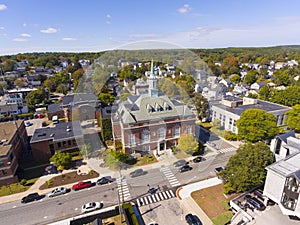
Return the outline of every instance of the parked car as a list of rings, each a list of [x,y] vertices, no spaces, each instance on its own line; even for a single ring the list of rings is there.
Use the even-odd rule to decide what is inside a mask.
[[[222,166],[220,167],[215,168],[215,172],[218,173],[226,168],[223,166]]]
[[[157,225],[159,224],[155,222],[151,222],[146,225]]]
[[[257,189],[255,190],[254,190],[253,194],[258,198],[263,201],[264,201],[264,198],[262,190],[258,189]]]
[[[247,202],[258,210],[262,211],[266,208],[264,204],[256,198],[250,195],[246,195],[244,198]]]
[[[130,173],[130,177],[135,177],[143,175],[147,173],[148,172],[141,170],[143,169],[138,169]]]
[[[67,189],[64,187],[60,187],[53,189],[49,194],[48,192],[48,197],[53,197],[67,193]]]
[[[88,203],[82,206],[82,213],[85,213],[93,211],[97,209],[103,208],[102,207],[103,204],[99,202],[91,202],[89,203]]]
[[[174,166],[176,167],[180,167],[185,165],[188,163],[183,159],[181,160],[179,160],[173,163]]]
[[[189,213],[189,215],[188,213],[185,217],[186,222],[190,225],[202,225],[202,224],[199,218],[196,216]]]
[[[201,156],[198,156],[192,160],[194,161],[192,162],[197,163],[202,161],[205,159]]]
[[[42,197],[37,193],[30,193],[30,194],[26,196],[21,199],[21,203],[26,203],[31,202],[37,200],[38,200]]]
[[[104,177],[103,177],[99,179],[98,179],[96,183],[99,185],[101,185],[113,182],[113,178],[112,180],[111,176],[106,176]]]
[[[24,122],[25,126],[28,127],[34,124],[32,123],[31,122],[27,120],[27,121]]]
[[[179,170],[179,172],[182,172],[180,173],[192,170],[192,166],[191,168],[189,165],[186,165],[182,166]]]
[[[49,125],[45,122],[42,122],[42,127],[45,127]]]
[[[90,181],[86,181],[84,182],[82,181],[78,183],[73,185],[72,189],[76,191],[82,189],[87,188],[93,186],[93,183]]]

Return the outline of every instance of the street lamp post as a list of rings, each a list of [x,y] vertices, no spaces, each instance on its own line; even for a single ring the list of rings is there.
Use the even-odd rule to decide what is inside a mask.
[[[120,162],[118,166],[119,168],[119,174],[120,184],[121,192],[121,197],[120,194],[119,190],[118,192],[118,196],[119,210],[121,223],[122,225],[123,217],[123,208],[122,208],[124,201],[123,185],[122,182],[123,178],[121,172],[121,165]]]

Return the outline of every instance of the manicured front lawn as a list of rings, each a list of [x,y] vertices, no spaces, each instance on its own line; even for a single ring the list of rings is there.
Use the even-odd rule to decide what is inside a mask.
[[[5,186],[1,186],[0,189],[0,197],[9,195],[18,193],[23,192],[29,189],[30,186],[24,186],[18,183],[14,183],[16,184],[12,184]]]
[[[187,153],[183,151],[178,149],[178,151],[177,149],[174,153],[173,151],[175,157],[178,159],[182,159],[192,156],[192,155]]]
[[[78,175],[76,170],[68,173],[59,175],[54,177],[49,180],[38,189],[42,190],[47,189],[49,188],[61,186],[81,181],[99,177],[99,175],[98,173],[94,171],[90,171],[90,173],[88,174],[82,175]]]
[[[153,154],[148,154],[146,155],[145,155],[141,157],[137,158],[137,162],[133,165],[136,166],[140,166],[149,164],[157,162],[157,160],[154,156]]]
[[[221,185],[218,185],[207,188],[197,191],[193,192],[191,195],[192,197],[199,206],[213,222],[217,225],[225,224],[227,223],[223,221],[227,221],[230,220],[233,215],[234,214],[230,211],[226,210],[222,205],[222,201],[224,201],[228,202],[235,197],[237,196],[235,195],[231,195],[226,197],[223,193],[223,184],[219,184]]]

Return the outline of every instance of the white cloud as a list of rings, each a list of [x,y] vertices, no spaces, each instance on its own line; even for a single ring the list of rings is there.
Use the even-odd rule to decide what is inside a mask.
[[[14,38],[13,41],[18,42],[27,42],[28,40],[24,38]]]
[[[66,37],[61,39],[64,41],[76,41],[77,39],[76,38]]]
[[[26,33],[23,33],[19,36],[24,37],[31,37],[31,35]]]
[[[7,8],[7,6],[3,4],[0,4],[0,11],[8,9]]]
[[[4,27],[0,27],[0,30],[4,30],[5,28]]]
[[[107,18],[111,18],[111,15],[109,14],[106,15]]]
[[[106,21],[107,26],[108,25],[112,24],[111,21]]]
[[[28,25],[25,23],[22,24],[24,28],[25,27]]]
[[[191,7],[187,4],[183,4],[185,5],[177,10],[177,11],[182,14],[184,14],[190,11],[191,9]]]
[[[51,27],[46,29],[40,30],[40,32],[49,34],[53,33],[57,33],[59,31],[57,30],[58,29],[52,28]]]

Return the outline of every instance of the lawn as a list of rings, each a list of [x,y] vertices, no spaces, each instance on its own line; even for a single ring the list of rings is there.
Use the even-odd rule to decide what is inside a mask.
[[[104,219],[103,219],[102,223],[104,224],[102,225],[126,225],[125,217],[124,215],[122,219],[122,223],[121,224],[121,219],[120,215],[118,215],[113,217],[112,217]]]
[[[24,186],[19,183],[14,183],[16,184],[12,184],[5,186],[1,186],[0,189],[0,197],[9,195],[18,193],[23,192],[29,189],[30,185],[26,186]]]
[[[68,173],[59,175],[54,177],[49,180],[38,189],[43,190],[49,188],[61,186],[68,184],[75,183],[81,181],[99,177],[99,175],[98,173],[94,171],[90,171],[90,173],[88,174],[82,175],[78,175],[76,170]]]
[[[219,184],[221,185],[218,185],[207,188],[197,191],[193,192],[191,195],[192,197],[199,206],[214,223],[215,224],[223,224],[224,218],[231,218],[233,214],[222,206],[222,202],[226,201],[227,202],[228,202],[235,197],[237,196],[235,195],[225,196],[223,193],[223,184]]]
[[[136,166],[140,166],[149,164],[157,162],[157,160],[154,156],[153,154],[147,154],[141,157],[137,158],[137,162],[133,165]]]
[[[177,149],[174,153],[174,156],[178,159],[182,159],[192,156],[192,155],[187,153],[183,151],[178,149],[178,151]]]

